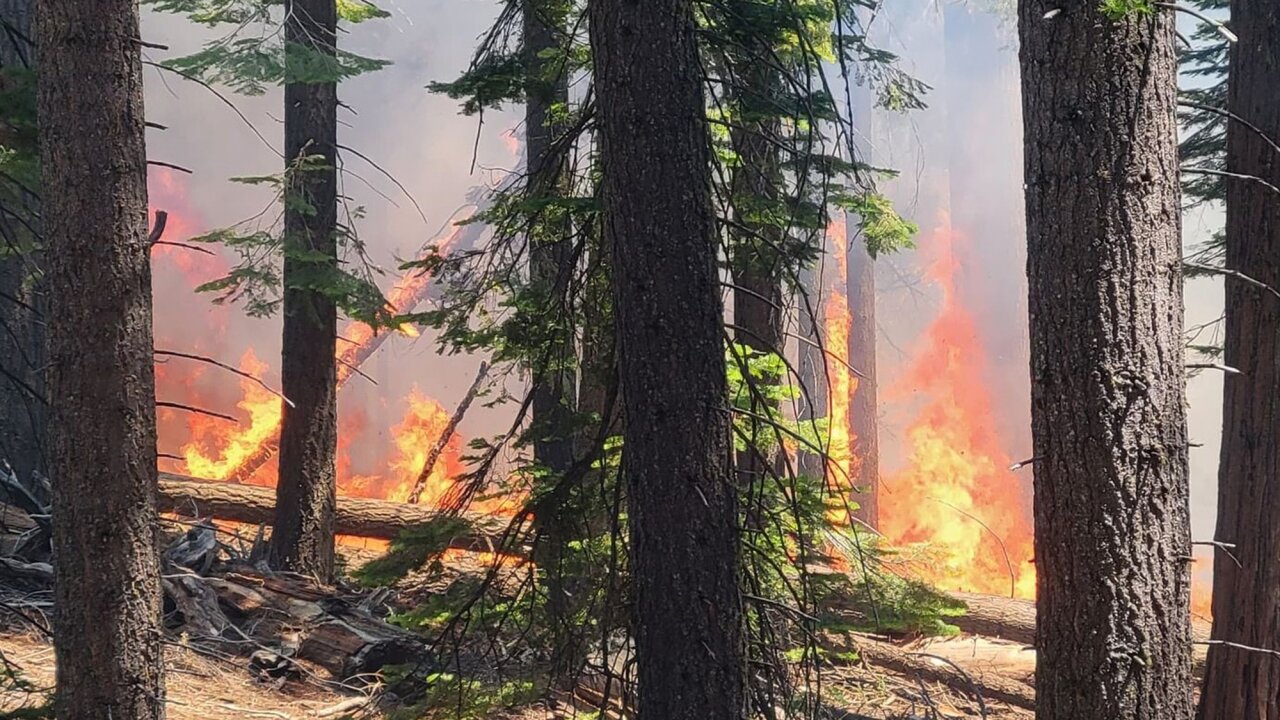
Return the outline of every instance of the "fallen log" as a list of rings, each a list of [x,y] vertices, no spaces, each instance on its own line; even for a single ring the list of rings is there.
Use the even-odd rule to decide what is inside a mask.
[[[905,650],[892,644],[864,637],[857,637],[855,646],[860,658],[868,663],[929,682],[939,682],[959,691],[978,694],[985,700],[993,700],[1028,710],[1035,710],[1035,689],[1026,683],[990,672],[980,672],[974,669],[957,670],[956,666]]]
[[[948,619],[949,623],[959,627],[962,632],[986,637],[1004,639],[1032,646],[1035,642],[1036,610],[1034,601],[1029,600],[970,593],[952,593],[953,597],[965,603],[968,609],[965,615]],[[1193,640],[1199,642],[1209,639],[1212,624],[1196,618],[1192,618]]]
[[[275,508],[275,493],[271,488],[209,481],[160,472],[157,506],[160,511],[188,516],[206,517],[252,524],[271,524]],[[368,499],[339,497],[334,521],[336,534],[381,539],[394,539],[406,528],[430,523],[438,517],[438,513],[422,506]],[[505,520],[477,514],[465,514],[470,530],[450,539],[448,547],[489,552],[494,549],[505,527]]]
[[[347,600],[333,588],[316,585],[304,579],[247,570],[206,577],[191,573],[169,572],[164,579],[165,594],[176,610],[170,628],[182,630],[190,641],[220,647],[232,653],[253,651],[250,666],[269,676],[285,675],[300,665],[322,669],[334,679],[344,680],[421,657],[426,650],[420,638],[371,615],[362,605]]]
[[[948,619],[949,623],[959,627],[962,632],[1011,641],[1031,646],[1035,643],[1036,609],[1034,601],[971,593],[952,593],[953,597],[965,603],[967,609],[964,615]]]

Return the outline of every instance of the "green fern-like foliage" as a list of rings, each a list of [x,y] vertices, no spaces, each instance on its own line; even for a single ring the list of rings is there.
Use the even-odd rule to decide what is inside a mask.
[[[389,585],[424,566],[430,558],[435,557],[447,549],[451,539],[470,531],[470,524],[462,518],[443,515],[432,522],[404,529],[392,542],[386,553],[357,570],[354,575],[360,583],[373,587]]]

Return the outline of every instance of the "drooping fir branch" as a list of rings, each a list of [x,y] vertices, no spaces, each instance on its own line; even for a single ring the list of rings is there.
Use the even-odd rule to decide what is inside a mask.
[[[1184,88],[1181,92],[1185,98],[1201,106],[1225,108],[1227,99],[1227,75],[1230,44],[1213,25],[1202,21],[1190,38],[1192,45],[1183,51],[1180,60]],[[1180,150],[1182,165],[1225,171],[1226,135],[1226,118],[1219,114],[1185,105],[1179,112],[1183,135]],[[1224,196],[1222,176],[1199,174],[1184,177],[1184,193],[1191,206],[1222,200]],[[1199,0],[1196,4],[1202,11],[1218,18],[1224,18],[1229,9],[1229,0]]]
[[[339,82],[388,66],[388,61],[363,56],[338,49],[335,58],[303,44],[286,44],[283,39],[282,24],[283,0],[143,0],[157,11],[184,15],[193,22],[212,27],[230,26],[228,34],[207,43],[197,52],[168,60],[165,65],[214,85],[222,85],[244,95],[262,95],[267,87],[291,83],[318,83]],[[340,20],[353,24],[372,19],[388,17],[389,13],[364,0],[336,0]]]
[[[226,34],[205,44],[198,52],[165,61],[162,66],[207,87],[223,86],[243,95],[261,95],[267,87],[295,83],[314,84],[337,83],[384,67],[390,63],[337,49],[335,57],[308,44],[283,42],[283,0],[144,0],[155,10],[183,15],[199,25],[230,28]],[[204,234],[193,241],[220,244],[236,253],[240,260],[226,275],[197,287],[197,291],[215,293],[217,303],[240,302],[252,316],[272,315],[279,307],[283,291],[281,269],[287,254],[300,252],[283,241],[282,207],[315,213],[301,193],[292,190],[307,173],[329,171],[321,154],[307,154],[287,159],[285,170],[278,174],[230,179],[236,183],[271,188],[273,200],[260,214],[239,223]],[[386,325],[392,314],[375,280],[382,271],[369,260],[356,226],[365,213],[363,207],[350,205],[344,195],[340,195],[336,244],[343,256],[337,268],[327,263],[308,263],[308,271],[292,280],[296,285],[323,293],[351,319],[375,325]],[[353,24],[390,15],[367,0],[336,0],[340,21]],[[340,159],[344,149],[369,162],[366,156],[346,148],[334,148]],[[350,174],[340,166],[339,175]]]

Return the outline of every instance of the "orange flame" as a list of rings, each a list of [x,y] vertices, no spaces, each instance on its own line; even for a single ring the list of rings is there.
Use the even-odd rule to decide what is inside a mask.
[[[882,484],[890,500],[881,504],[881,531],[897,546],[922,544],[941,557],[919,569],[924,579],[943,589],[1034,597],[1033,538],[1028,508],[1020,490],[1024,481],[1009,469],[1010,461],[996,432],[991,398],[983,382],[985,358],[973,316],[958,301],[953,278],[958,268],[951,251],[958,240],[947,217],[926,242],[937,255],[927,275],[943,290],[942,309],[925,335],[925,344],[902,381],[926,401],[907,431],[910,449],[907,467]]]
[[[375,341],[378,337],[373,328],[364,323],[351,323],[345,330],[337,352],[337,381],[340,387],[353,374],[355,369],[365,360],[375,347]],[[428,272],[410,271],[395,284],[386,297],[394,313],[408,313],[424,301],[432,278]],[[463,228],[455,225],[453,229],[446,237],[428,245],[440,254],[446,254],[457,241]],[[400,333],[413,338],[419,337],[417,329],[407,323],[397,328]]]
[[[236,405],[248,418],[248,425],[231,429],[226,423],[198,416],[192,416],[188,424],[192,439],[182,450],[188,472],[197,477],[218,480],[225,479],[251,454],[276,432],[282,413],[281,401],[278,397],[250,379],[241,379],[240,386],[243,397]],[[240,370],[256,377],[262,377],[269,366],[257,358],[253,350],[248,349],[240,362]]]
[[[851,427],[851,404],[853,395],[857,389],[857,379],[849,370],[849,342],[852,320],[846,292],[847,272],[846,226],[843,217],[832,221],[827,230],[828,243],[832,248],[832,257],[838,272],[839,282],[831,291],[824,306],[824,359],[828,381],[828,422],[826,476],[830,494],[828,498],[827,519],[834,524],[847,525],[850,520],[848,509],[852,506],[851,489],[858,470],[857,460],[853,450],[855,440]]]

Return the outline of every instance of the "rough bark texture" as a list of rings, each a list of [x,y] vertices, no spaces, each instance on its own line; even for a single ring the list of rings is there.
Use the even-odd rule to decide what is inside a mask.
[[[334,570],[333,514],[336,501],[335,459],[337,436],[336,376],[336,310],[333,302],[306,286],[332,280],[336,262],[336,83],[292,83],[285,85],[285,162],[294,163],[302,156],[321,155],[328,168],[294,174],[290,190],[306,200],[315,211],[311,215],[286,206],[282,354],[282,390],[296,405],[284,408],[280,440],[276,517],[271,545],[272,566],[329,580]],[[335,54],[336,6],[334,0],[289,0],[285,29],[286,43],[312,48],[316,53]],[[298,253],[319,253],[325,260],[296,257]]]
[[[1185,411],[1179,187],[1176,143],[1174,17],[1169,11],[1112,21],[1101,16],[1094,0],[1029,0],[1020,6],[1021,55],[1024,116],[1033,431],[1035,464],[1035,556],[1038,575],[1038,638],[1037,717],[1041,720],[1184,720],[1192,715],[1187,437]]]
[[[594,0],[590,7],[592,53],[599,104],[605,226],[614,250],[615,306],[625,420],[623,469],[628,491],[640,717],[667,720],[740,720],[744,715],[744,663],[736,492],[732,483],[715,221],[710,194],[710,154],[692,3],[687,0]]]
[[[41,0],[38,10],[36,41],[42,50],[39,68],[40,145],[45,202],[43,212],[51,302],[49,337],[53,488],[57,679],[57,717],[61,720],[99,720],[106,717],[145,720],[164,718],[163,660],[159,625],[161,594],[155,533],[156,433],[142,78],[137,4],[126,0],[87,3],[74,0]]]
[[[7,216],[0,219],[0,458],[10,463],[21,478],[27,478],[33,470],[47,475],[46,439],[47,409],[43,396],[45,392],[43,370],[46,364],[44,313],[45,295],[38,270],[42,257],[31,245],[39,241],[31,230],[39,228],[38,198],[19,190],[21,220]],[[32,0],[0,0],[0,17],[8,28],[0,33],[0,69],[22,70],[34,66],[34,49],[27,41],[33,34],[34,6]],[[12,145],[4,130],[0,130],[0,144]]]
[[[157,506],[161,512],[255,524],[270,524],[274,521],[275,497],[271,489],[255,486],[206,481],[179,475],[160,473]],[[417,505],[360,498],[342,497],[336,504],[333,529],[337,534],[371,538],[394,539],[406,528],[431,522],[440,516],[436,511]],[[480,515],[465,515],[476,531],[452,539],[449,546],[477,550],[491,550],[496,546],[507,523],[504,519]]]
[[[850,408],[854,446],[856,475],[851,479],[858,493],[853,499],[860,505],[853,515],[872,527],[878,527],[879,459],[878,412],[878,393],[876,375],[876,353],[877,331],[875,311],[876,294],[874,262],[861,239],[854,236],[850,243],[847,256],[847,279],[846,288],[851,320],[849,339],[849,364],[859,372]],[[852,222],[848,232],[854,233]]]
[[[1243,568],[1219,551],[1214,564],[1213,639],[1262,648],[1280,648],[1280,565],[1275,561],[1280,540],[1280,391],[1280,300],[1265,290],[1229,277],[1226,281],[1226,333],[1224,362],[1242,372],[1225,376],[1216,540],[1235,545],[1231,552]],[[1280,6],[1273,0],[1232,0],[1231,23],[1240,38],[1231,51],[1228,97],[1229,109],[1273,139],[1280,138],[1280,41]],[[1280,657],[1219,645],[1210,647],[1199,713],[1201,720],[1280,720]],[[1257,181],[1226,180],[1226,267],[1274,287],[1280,287],[1280,197]],[[1227,170],[1280,185],[1280,154],[1263,138],[1239,123],[1228,126]]]

